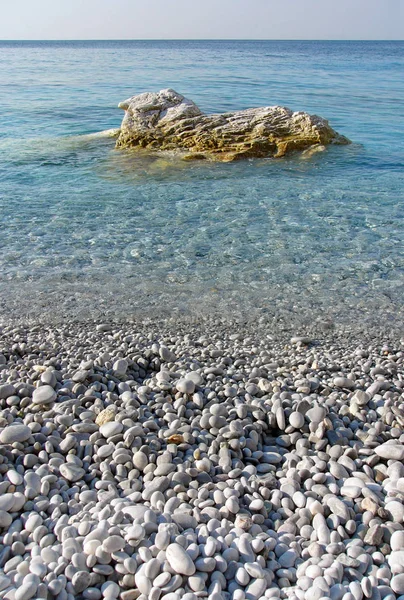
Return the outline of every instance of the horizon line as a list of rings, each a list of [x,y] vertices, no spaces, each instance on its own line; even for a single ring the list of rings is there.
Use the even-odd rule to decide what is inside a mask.
[[[151,41],[155,42],[160,41],[217,41],[247,41],[251,42],[274,41],[278,42],[285,41],[308,42],[315,41],[328,42],[354,42],[358,41],[367,42],[403,42],[404,38],[398,39],[394,38],[304,38],[232,38],[227,38],[62,38],[47,39],[43,38],[31,39],[26,38],[4,39],[0,39],[0,43],[3,42],[122,42]]]

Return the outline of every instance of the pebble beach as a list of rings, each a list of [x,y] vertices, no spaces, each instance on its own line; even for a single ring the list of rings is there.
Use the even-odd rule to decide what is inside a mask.
[[[402,118],[404,93],[402,41],[197,40],[128,40],[0,41],[0,209],[0,600],[404,600],[404,223]],[[348,145],[320,145],[276,159],[247,152],[241,161],[183,160],[175,149],[163,153],[141,149],[116,147],[115,137],[125,115],[117,106],[122,99],[173,87],[218,122],[265,107],[279,115],[316,115],[353,143]],[[87,12],[94,33],[103,3],[74,3]],[[129,3],[122,14],[116,4],[109,15],[128,22]],[[263,145],[262,129],[254,126],[254,144]],[[43,24],[52,8],[40,11],[30,8]],[[204,17],[229,13],[202,7]],[[30,22],[27,1],[18,11]],[[318,28],[326,8],[313,15]]]
[[[404,599],[404,338],[373,332],[366,333],[330,326],[316,333],[278,329],[263,317],[252,324],[216,318],[58,324],[3,322],[0,334],[0,597],[9,600],[51,599],[126,600],[260,600],[276,598],[295,600]]]

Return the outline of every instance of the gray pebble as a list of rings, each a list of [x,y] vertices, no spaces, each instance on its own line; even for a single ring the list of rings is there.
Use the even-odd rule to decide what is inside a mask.
[[[14,424],[7,427],[1,431],[0,436],[0,442],[4,444],[11,444],[15,442],[23,442],[29,439],[31,435],[31,431],[29,427],[21,424]]]
[[[57,395],[56,391],[49,385],[44,385],[35,389],[32,397],[34,405],[35,404],[45,405],[53,403],[56,399]]]

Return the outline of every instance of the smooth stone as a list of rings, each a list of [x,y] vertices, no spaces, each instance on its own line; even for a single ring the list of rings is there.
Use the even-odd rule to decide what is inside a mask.
[[[172,513],[172,518],[173,522],[180,526],[183,529],[196,529],[198,524],[198,523],[197,519],[193,516],[185,513],[174,513],[173,515]]]
[[[170,480],[165,476],[161,476],[154,479],[147,485],[142,493],[142,496],[145,501],[149,501],[154,492],[158,491],[163,492],[168,488],[170,484]]]
[[[14,503],[14,495],[10,493],[7,493],[0,496],[0,511],[4,511],[8,512],[13,507]]]
[[[342,486],[341,489],[341,495],[354,499],[358,498],[361,494],[362,490],[360,487],[354,486]]]
[[[42,383],[49,385],[54,388],[57,383],[57,379],[55,374],[53,370],[47,370],[42,374],[40,379]]]
[[[387,460],[395,460],[400,461],[404,460],[404,445],[400,445],[396,443],[392,444],[388,443],[385,443],[376,447],[374,451],[380,457]]]
[[[295,563],[298,557],[295,551],[290,549],[285,552],[277,559],[282,568],[288,568],[292,567]]]
[[[45,385],[39,387],[34,390],[32,398],[34,404],[44,404],[44,405],[52,403],[56,400],[57,394],[55,390],[49,385]]]
[[[404,506],[401,502],[394,500],[387,503],[386,502],[385,508],[390,515],[393,522],[399,523],[403,523],[404,519]]]
[[[140,504],[138,505],[132,505],[122,506],[121,509],[122,513],[129,516],[133,521],[137,519],[143,519],[145,514],[149,509],[149,507]]]
[[[344,377],[336,377],[333,382],[336,387],[351,389],[355,387],[355,382],[352,380],[348,378]]]
[[[253,578],[261,578],[265,577],[265,572],[261,565],[257,563],[245,563],[244,567],[249,576]]]
[[[80,593],[87,589],[90,585],[91,580],[91,576],[89,572],[81,570],[76,572],[73,576],[72,583],[75,593]]]
[[[145,528],[138,524],[136,524],[126,531],[125,536],[126,539],[135,539],[140,540],[144,538],[145,536]]]
[[[365,392],[366,391],[361,390],[357,390],[354,395],[352,399],[353,400],[360,406],[364,406],[368,404],[370,400],[370,395]]]
[[[3,510],[0,510],[0,528],[2,528],[7,529],[11,524],[13,520],[12,516],[7,512]]]
[[[14,600],[28,600],[32,598],[36,594],[38,585],[34,585],[30,582],[28,583],[24,583],[19,587],[15,593],[14,598]]]
[[[125,359],[118,359],[113,365],[113,370],[117,376],[124,376],[126,373],[129,365],[127,360]]]
[[[138,451],[133,454],[132,460],[134,467],[140,471],[142,471],[146,468],[149,463],[149,461],[147,455],[141,451]]]
[[[41,489],[41,479],[38,474],[32,471],[31,472],[27,471],[24,477],[27,486],[28,486],[34,489],[37,494],[39,494]]]
[[[10,584],[11,582],[10,578],[6,577],[7,576],[0,575],[0,591],[2,591],[7,588]]]
[[[263,596],[267,587],[267,582],[265,578],[254,579],[246,588],[245,591],[245,596],[246,600],[257,600]]]
[[[11,444],[15,442],[23,442],[29,439],[32,433],[30,428],[22,424],[16,424],[14,425],[10,425],[3,430],[0,434],[0,443],[7,444]]]
[[[101,591],[105,599],[106,598],[116,598],[118,597],[120,593],[120,589],[119,585],[115,582],[111,581],[106,581],[101,587]]]
[[[176,358],[173,352],[170,351],[168,347],[167,347],[163,345],[159,347],[159,355],[161,359],[165,362],[175,362]]]
[[[191,558],[184,548],[177,543],[172,543],[167,547],[166,552],[166,557],[171,567],[175,573],[189,576],[194,574],[196,570],[195,566]]]
[[[276,415],[275,413],[277,424],[278,424],[278,428],[283,431],[284,430],[286,426],[286,422],[285,415],[284,411],[282,407],[279,407],[276,411]]]
[[[153,582],[153,586],[156,587],[162,588],[167,585],[170,581],[172,577],[171,573],[165,572],[163,572],[156,577]]]
[[[390,539],[390,546],[392,551],[398,551],[404,549],[404,531],[402,530],[401,530],[393,532]]]
[[[261,511],[264,506],[264,501],[260,499],[256,499],[252,501],[249,506],[249,510],[254,511]]]
[[[312,338],[311,338],[304,336],[294,336],[290,339],[290,343],[294,345],[309,345],[313,342]]]
[[[401,550],[391,552],[391,553],[388,557],[388,562],[393,572],[397,568],[401,570],[397,572],[399,572],[404,571],[404,549],[399,549]]]
[[[88,371],[83,369],[80,369],[73,374],[72,379],[74,382],[78,383],[82,383],[87,379],[88,375]]]
[[[403,573],[396,575],[392,578],[391,583],[391,587],[393,591],[397,594],[404,594],[404,573]]]
[[[16,486],[20,485],[23,483],[24,479],[22,475],[13,469],[11,469],[7,471],[6,476],[11,483]]]
[[[305,422],[305,418],[303,414],[299,412],[295,411],[289,415],[289,422],[291,426],[297,429],[299,429],[303,426]]]
[[[99,430],[103,437],[108,438],[118,434],[122,432],[124,427],[123,427],[122,423],[121,423],[117,421],[110,421],[100,426]]]
[[[207,572],[207,573],[211,572],[215,569],[216,565],[216,561],[215,558],[211,557],[200,557],[196,559],[195,564],[196,569],[201,572]]]
[[[238,513],[240,509],[240,506],[238,501],[236,497],[232,496],[227,499],[225,503],[225,508],[226,506],[227,510],[234,514]]]
[[[310,421],[315,423],[319,423],[326,417],[327,413],[326,409],[320,406],[314,406],[314,407],[310,409],[306,412],[306,416]]]
[[[182,379],[180,379],[176,382],[175,386],[178,391],[179,392],[185,394],[193,394],[195,390],[195,383],[192,379],[186,378]]]
[[[244,567],[239,567],[236,572],[234,577],[236,582],[242,586],[245,587],[250,581],[250,577],[248,573]]]
[[[277,465],[282,462],[282,457],[279,453],[275,452],[264,452],[261,460],[265,462],[266,464]]]
[[[104,541],[102,545],[104,550],[109,553],[111,554],[115,552],[124,548],[126,544],[124,539],[120,536],[116,535],[112,535],[112,536],[107,537]]]
[[[114,453],[115,449],[115,447],[112,443],[104,445],[98,448],[97,452],[97,456],[102,459],[106,458]]]
[[[191,371],[185,375],[185,379],[190,380],[194,382],[195,386],[202,386],[203,384],[203,377],[198,373],[194,371]]]
[[[15,395],[16,391],[15,387],[11,384],[3,384],[1,385],[0,386],[0,399],[6,399],[10,397]]]
[[[77,465],[70,463],[62,463],[59,468],[61,475],[66,479],[73,482],[77,482],[83,478],[85,474],[85,470]]]
[[[189,577],[188,581],[188,585],[194,593],[195,592],[201,592],[205,589],[206,583],[206,581],[202,574],[197,574],[190,577]]]
[[[335,497],[329,497],[327,501],[328,506],[335,515],[341,518],[347,522],[350,518],[350,514],[348,509],[346,505],[342,501]]]
[[[159,550],[165,550],[169,544],[170,542],[170,535],[168,531],[159,531],[156,535],[155,540],[155,544]]]

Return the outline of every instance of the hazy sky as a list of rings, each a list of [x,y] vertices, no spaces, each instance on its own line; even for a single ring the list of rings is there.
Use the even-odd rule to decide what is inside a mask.
[[[300,39],[404,39],[404,0],[145,0],[17,0],[0,0],[0,39],[191,39],[195,38]]]

